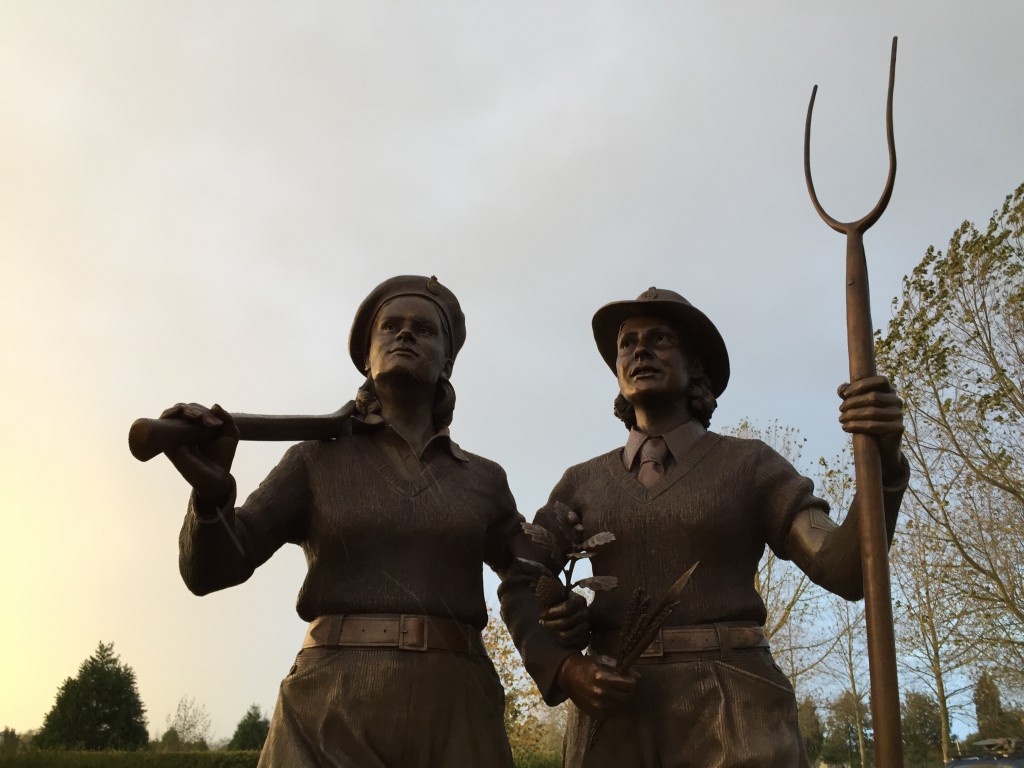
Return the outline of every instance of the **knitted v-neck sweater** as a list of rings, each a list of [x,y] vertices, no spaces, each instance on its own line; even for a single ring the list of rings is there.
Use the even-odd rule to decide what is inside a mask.
[[[764,442],[730,437],[708,432],[653,487],[645,487],[624,465],[620,448],[568,469],[552,492],[548,504],[561,502],[580,514],[584,539],[604,530],[614,533],[616,540],[602,547],[590,561],[595,575],[614,575],[619,581],[614,590],[597,592],[589,611],[592,632],[620,629],[635,589],[642,587],[656,606],[676,580],[695,562],[701,561],[665,627],[729,622],[763,624],[767,612],[753,581],[766,544],[780,557],[787,558],[784,541],[795,516],[803,509],[818,507],[828,513],[827,503],[813,495],[813,484]],[[503,612],[527,668],[550,705],[565,698],[554,684],[559,666],[572,651],[563,647],[523,609],[518,595],[523,574],[513,574],[500,588]]]
[[[246,553],[242,557],[219,518],[198,515],[193,498],[180,535],[180,569],[187,586],[198,595],[242,583],[285,542],[302,546],[309,569],[297,599],[297,613],[305,620],[332,613],[409,613],[451,618],[483,629],[488,619],[483,595],[482,562],[502,570],[511,563],[510,546],[522,523],[501,466],[476,455],[441,449],[425,453],[422,475],[409,481],[391,464],[369,433],[359,432],[328,442],[303,442],[289,449],[279,464],[240,508],[224,512]]]
[[[669,473],[652,487],[646,487],[624,467],[621,448],[569,469],[551,494],[551,502],[560,501],[579,513],[587,535],[610,530],[617,540],[601,548],[591,561],[595,575],[616,575],[618,588],[597,594],[590,610],[592,631],[619,628],[634,590],[642,586],[656,604],[684,571],[697,561],[701,562],[665,626],[737,622],[763,623],[766,617],[765,605],[754,586],[755,573],[766,544],[781,558],[787,558],[784,541],[795,516],[802,510],[818,506],[827,512],[827,504],[813,495],[813,484],[763,442],[728,437],[709,432],[703,436]]]

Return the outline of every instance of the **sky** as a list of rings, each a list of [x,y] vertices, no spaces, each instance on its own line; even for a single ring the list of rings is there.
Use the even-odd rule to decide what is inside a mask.
[[[330,413],[352,397],[361,380],[345,350],[352,314],[369,289],[392,274],[434,274],[460,296],[469,334],[452,376],[459,399],[451,432],[462,447],[501,463],[523,513],[532,516],[566,467],[621,444],[626,432],[610,413],[616,383],[594,348],[589,319],[605,302],[634,298],[652,285],[679,291],[713,319],[728,345],[733,372],[713,426],[777,420],[807,437],[804,456],[833,455],[842,448],[835,389],[846,377],[843,238],[826,227],[809,204],[802,169],[803,128],[811,87],[819,84],[811,147],[818,197],[837,219],[856,220],[876,203],[887,173],[884,114],[891,37],[899,35],[894,114],[899,169],[889,210],[866,236],[875,326],[884,328],[901,281],[932,244],[942,247],[964,218],[982,223],[1024,179],[1024,59],[1018,50],[1024,7],[1018,0],[883,2],[696,3],[443,0],[436,3],[0,0],[0,504],[3,550],[0,564],[0,727],[39,728],[59,686],[104,640],[134,669],[154,734],[185,695],[208,708],[214,738],[226,738],[252,702],[269,712],[304,633],[293,604],[305,570],[300,550],[286,546],[244,585],[202,598],[191,596],[177,573],[177,538],[189,489],[163,457],[141,465],[127,451],[128,426],[182,400],[253,413]],[[253,490],[284,450],[280,444],[242,444],[234,468],[242,496]]]

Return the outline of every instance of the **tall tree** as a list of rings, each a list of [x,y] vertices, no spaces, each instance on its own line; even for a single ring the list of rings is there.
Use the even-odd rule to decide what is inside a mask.
[[[115,655],[113,645],[100,642],[95,653],[83,662],[76,677],[66,679],[58,690],[54,706],[46,716],[43,726],[34,739],[36,745],[46,748],[68,748],[88,750],[134,750],[147,746],[148,738],[145,710],[138,693],[134,671]]]
[[[908,492],[942,536],[948,540],[956,556],[947,568],[955,570],[963,604],[971,608],[971,618],[959,627],[976,655],[999,667],[999,676],[1024,687],[1024,324],[1024,184],[995,212],[983,232],[967,221],[956,230],[945,253],[930,247],[919,265],[905,279],[886,336],[878,341],[879,367],[889,373],[906,403],[907,434],[904,443],[914,476]]]
[[[997,683],[988,670],[984,670],[979,677],[974,688],[974,700],[979,739],[993,739],[1015,737],[1024,738],[1024,713],[1017,709],[1004,709],[1000,690]]]
[[[963,600],[956,570],[949,566],[958,559],[955,550],[912,498],[905,507],[900,531],[891,552],[894,580],[897,587],[894,613],[897,645],[903,678],[923,685],[929,692],[938,709],[939,744],[943,764],[950,759],[951,732],[950,725],[952,712],[963,708],[970,686],[964,671],[975,662],[975,654],[964,638],[963,625],[971,619],[971,607]]]
[[[975,684],[974,697],[975,711],[979,737],[984,738],[1000,737],[1002,708],[1001,697],[998,687],[989,672],[984,670]]]
[[[197,703],[194,697],[183,697],[178,702],[174,716],[166,718],[167,730],[161,742],[166,751],[204,751],[209,748],[208,744],[211,719],[204,705]]]
[[[831,704],[829,732],[826,743],[838,744],[833,730],[837,723],[846,722],[843,732],[843,739],[853,739],[853,752],[861,768],[867,768],[872,759],[872,746],[870,738],[871,721],[867,703],[865,621],[863,605],[856,605],[836,596],[830,599],[831,611],[831,626],[837,640],[825,661],[825,666],[832,678],[845,691]],[[823,751],[822,757],[827,762],[834,762]]]
[[[902,729],[905,761],[909,765],[933,765],[940,760],[944,766],[946,758],[942,757],[941,742],[943,731],[941,721],[942,715],[937,701],[933,696],[911,690],[906,695],[902,704]]]
[[[816,702],[811,697],[803,697],[798,706],[798,720],[801,733],[803,737],[809,761],[812,765],[816,765],[824,743],[824,726],[820,716]]]
[[[809,675],[817,669],[835,642],[834,636],[825,631],[817,619],[824,605],[824,592],[815,586],[802,571],[792,564],[779,558],[770,549],[766,549],[755,575],[755,585],[765,604],[767,615],[764,628],[775,658],[799,693],[803,692]],[[805,440],[796,429],[771,420],[765,427],[745,419],[735,426],[723,428],[723,433],[743,438],[763,441],[805,474],[809,474],[801,459]],[[819,461],[820,467],[827,473],[827,463]],[[816,485],[823,486],[823,476]]]
[[[832,765],[860,766],[864,768],[873,764],[873,746],[870,735],[871,721],[870,713],[867,706],[861,697],[848,690],[843,692],[830,703],[826,723],[826,734],[820,756],[825,763]]]
[[[228,749],[235,750],[261,750],[268,734],[270,725],[269,720],[265,717],[257,704],[252,704],[239,722],[228,745]]]
[[[13,757],[18,750],[21,740],[17,733],[11,728],[5,727],[0,734],[0,759],[5,759]]]

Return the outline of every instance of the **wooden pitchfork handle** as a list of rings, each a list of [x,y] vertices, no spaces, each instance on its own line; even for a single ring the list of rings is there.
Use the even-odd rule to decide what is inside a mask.
[[[874,439],[866,434],[853,434],[853,443],[857,495],[860,506],[860,530],[862,569],[865,600],[875,752],[879,768],[903,768],[900,710],[888,560],[888,543],[885,525],[879,452]],[[815,210],[831,228],[847,236],[846,267],[847,330],[851,381],[876,375],[867,268],[863,240],[864,232],[878,220],[888,205],[894,185],[896,166],[892,111],[897,40],[894,36],[892,43],[886,115],[886,126],[889,156],[889,172],[884,190],[874,209],[858,221],[843,223],[830,216],[819,203],[812,180],[810,166],[810,142],[811,120],[817,86],[812,90],[805,127],[804,166],[807,187]]]
[[[242,414],[231,414],[239,432],[239,440],[278,441],[326,440],[336,438],[348,433],[351,428],[350,419],[356,409],[353,400],[332,414],[313,416],[289,416]],[[146,461],[168,450],[214,437],[217,430],[180,419],[153,419],[144,418],[134,421],[129,432],[129,450],[139,461]]]

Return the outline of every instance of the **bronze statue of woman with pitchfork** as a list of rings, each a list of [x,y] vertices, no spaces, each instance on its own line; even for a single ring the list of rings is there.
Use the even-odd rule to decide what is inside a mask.
[[[799,566],[817,584],[852,601],[867,595],[870,636],[892,633],[885,558],[910,470],[900,448],[903,430],[902,403],[887,381],[874,370],[862,234],[880,216],[891,193],[895,167],[891,119],[892,71],[887,122],[891,165],[885,193],[873,212],[855,224],[828,223],[851,236],[847,271],[852,383],[840,386],[840,423],[853,436],[858,489],[850,510],[840,526],[829,518],[827,504],[813,495],[812,483],[763,442],[719,435],[709,430],[711,417],[729,379],[729,357],[724,340],[711,319],[676,292],[652,287],[632,301],[617,301],[599,308],[591,323],[599,353],[616,376],[619,388],[614,410],[630,432],[623,447],[566,470],[537,519],[548,519],[553,508],[569,508],[580,522],[583,537],[605,529],[616,533],[615,545],[593,563],[595,575],[617,577],[618,588],[597,594],[590,607],[590,655],[583,655],[558,643],[540,624],[514,614],[510,625],[527,667],[549,704],[572,699],[563,764],[569,768],[808,767],[793,688],[773,661],[763,629],[766,612],[753,580],[765,546]],[[633,674],[615,661],[632,631],[630,594],[670,595],[678,576],[700,562]],[[884,729],[885,768],[903,765],[889,743],[899,736],[898,697],[895,710],[876,709],[875,730]],[[872,703],[897,691],[895,676],[872,650]]]

